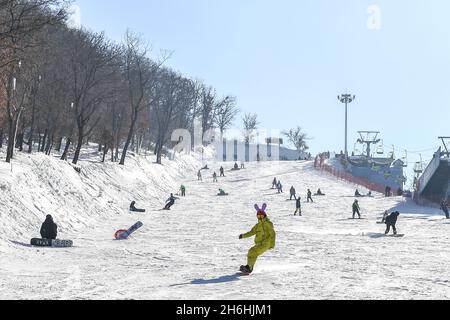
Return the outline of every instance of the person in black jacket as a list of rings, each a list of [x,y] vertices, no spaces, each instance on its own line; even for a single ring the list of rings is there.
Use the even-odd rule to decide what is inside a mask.
[[[42,225],[40,231],[40,232],[42,239],[56,240],[57,236],[57,225],[55,224],[51,215],[47,215],[46,219]]]
[[[385,220],[387,227],[385,234],[387,235],[390,231],[391,226],[393,229],[394,235],[397,235],[397,231],[396,226],[397,221],[400,214],[397,210],[396,212],[391,213]]]
[[[145,209],[139,209],[135,207],[136,203],[137,202],[133,201],[130,206],[130,211],[133,212],[140,212],[142,213],[146,211]]]
[[[176,197],[175,198],[173,194],[171,194],[169,199],[166,201],[166,205],[164,209],[166,210],[170,210],[171,207],[175,204],[175,200],[180,199]]]

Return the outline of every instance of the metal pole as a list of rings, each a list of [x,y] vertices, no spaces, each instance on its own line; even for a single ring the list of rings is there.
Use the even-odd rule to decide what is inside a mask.
[[[348,159],[348,102],[346,99],[345,104],[345,158]]]

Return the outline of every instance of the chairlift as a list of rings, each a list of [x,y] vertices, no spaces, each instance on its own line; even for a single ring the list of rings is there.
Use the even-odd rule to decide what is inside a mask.
[[[381,143],[382,144],[378,146],[376,152],[379,155],[383,155],[384,153],[384,143],[382,139]]]

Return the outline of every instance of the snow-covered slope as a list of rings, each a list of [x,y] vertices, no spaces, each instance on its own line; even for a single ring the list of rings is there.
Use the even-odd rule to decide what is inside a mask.
[[[99,299],[387,299],[450,298],[450,273],[447,266],[450,261],[450,250],[446,244],[450,226],[437,210],[418,207],[400,198],[385,199],[380,196],[360,199],[364,220],[349,220],[355,187],[314,170],[312,162],[251,163],[247,169],[235,172],[227,171],[227,177],[213,184],[212,174],[221,164],[208,163],[212,170],[203,172],[204,182],[197,181],[196,172],[202,162],[189,155],[160,167],[142,159],[129,160],[128,167],[83,162],[81,176],[66,164],[41,156],[18,160],[28,164],[22,168],[13,165],[13,176],[8,176],[9,167],[2,165],[0,173],[2,190],[0,226],[1,230],[0,298]],[[238,240],[238,235],[249,230],[256,222],[253,204],[268,203],[268,212],[277,232],[277,248],[258,259],[254,274],[248,277],[238,277],[236,269],[246,262],[246,253],[253,243],[252,239]],[[70,249],[40,249],[26,246],[30,237],[37,235],[39,226],[47,212],[51,210],[61,228],[60,237],[74,240],[75,247]],[[286,193],[292,184],[305,200],[307,187],[315,191],[320,187],[328,196],[316,199],[314,204],[303,203],[303,217],[293,217],[295,203],[287,200],[288,194],[279,195],[269,188],[274,177],[281,179]],[[404,238],[381,237],[385,226],[376,224],[383,210],[402,211],[398,224],[400,232],[406,234]],[[159,210],[168,193],[176,190],[182,182],[187,186],[187,197],[179,200],[170,212]],[[127,241],[113,241],[112,236],[116,229],[130,226],[139,219],[145,225]],[[134,214],[127,211],[129,203],[133,199],[148,210],[145,214]],[[231,193],[229,197],[216,197],[219,186]],[[224,164],[228,170],[233,164]]]

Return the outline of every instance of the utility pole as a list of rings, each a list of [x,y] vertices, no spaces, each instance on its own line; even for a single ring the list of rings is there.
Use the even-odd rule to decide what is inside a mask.
[[[345,104],[345,158],[348,159],[348,104],[352,103],[356,98],[356,96],[349,94],[345,94],[337,97],[340,102]]]

